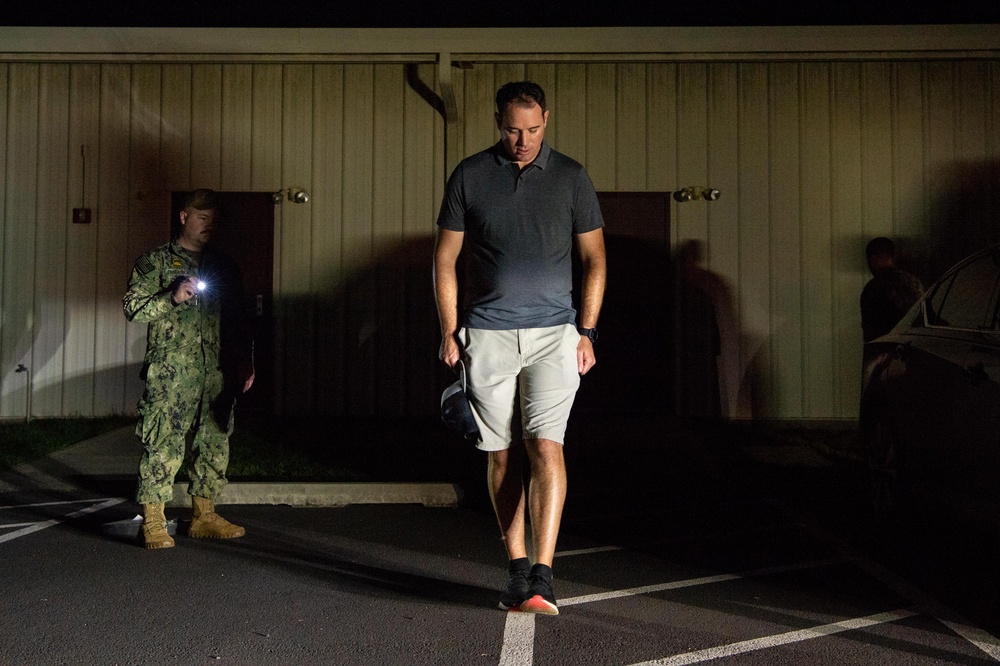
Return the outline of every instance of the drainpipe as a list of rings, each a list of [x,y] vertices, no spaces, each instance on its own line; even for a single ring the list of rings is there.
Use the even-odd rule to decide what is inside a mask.
[[[438,56],[438,79],[444,110],[445,132],[445,180],[449,177],[461,159],[460,143],[458,139],[461,129],[460,117],[452,77],[452,61],[450,52],[440,52]]]

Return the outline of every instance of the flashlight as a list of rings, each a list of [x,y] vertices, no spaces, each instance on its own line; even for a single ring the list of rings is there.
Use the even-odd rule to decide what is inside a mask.
[[[207,284],[203,281],[199,280],[196,285],[198,291],[203,291],[207,288]]]

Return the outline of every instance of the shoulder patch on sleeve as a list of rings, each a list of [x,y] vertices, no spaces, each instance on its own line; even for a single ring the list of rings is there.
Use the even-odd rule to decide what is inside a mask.
[[[145,275],[155,270],[155,266],[147,254],[140,256],[136,262],[135,267],[136,271],[141,275]]]

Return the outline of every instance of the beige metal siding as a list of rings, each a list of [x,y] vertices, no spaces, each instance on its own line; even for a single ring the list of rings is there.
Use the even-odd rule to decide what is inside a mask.
[[[344,343],[345,323],[342,311],[334,306],[344,295],[344,283],[341,257],[343,250],[343,214],[344,170],[347,163],[344,159],[343,104],[344,67],[340,65],[320,65],[315,68],[313,104],[314,125],[312,157],[313,161],[312,204],[313,215],[321,222],[313,230],[309,261],[312,268],[310,279],[315,295],[316,312],[315,331],[318,349],[323,350],[314,358],[317,375],[322,381],[317,382],[316,403],[323,406],[342,406],[346,392],[343,382],[331,380],[344,374]]]
[[[706,249],[706,261],[720,277],[721,293],[716,306],[720,337],[719,376],[722,414],[734,413],[738,403],[741,372],[739,363],[740,331],[737,325],[737,304],[735,288],[739,280],[738,269],[740,256],[738,208],[734,205],[717,206],[705,204],[708,216],[707,237],[733,239],[725,243],[715,243]],[[732,163],[739,151],[737,69],[729,65],[709,65],[707,85],[707,146],[708,156],[706,180],[702,183],[730,194],[737,192],[738,179]],[[674,174],[677,164],[671,160],[670,179],[665,174],[652,183],[678,182]],[[661,136],[660,142],[676,141],[677,137],[664,137],[661,132],[654,133],[651,127],[650,136]]]
[[[96,265],[97,270],[95,363],[94,410],[101,414],[119,411],[125,400],[125,382],[126,322],[122,313],[123,276],[127,276],[134,259],[128,255],[129,149],[129,131],[131,107],[131,67],[127,65],[104,65],[101,72],[101,89],[100,140],[97,151],[98,155],[97,240]]]
[[[130,271],[133,260],[148,249],[164,243],[170,207],[169,191],[161,179],[160,160],[161,116],[163,73],[158,65],[137,65],[132,68],[131,107],[128,172],[130,177],[127,219],[127,248],[125,259]],[[143,386],[139,371],[145,351],[145,326],[127,325],[126,330],[126,353],[125,400],[141,394]],[[116,290],[123,290],[128,274],[112,282]],[[62,215],[53,219],[63,225]]]
[[[18,64],[9,66],[6,95],[8,103],[4,183],[6,188],[4,200],[2,295],[3,318],[0,333],[0,352],[3,356],[2,376],[9,393],[0,405],[5,413],[23,417],[27,408],[29,373],[16,371],[19,364],[31,368],[34,338],[38,328],[33,316],[34,305],[32,295],[36,268],[37,169],[40,66],[30,64]]]
[[[77,65],[70,68],[70,93],[68,109],[69,143],[66,158],[69,164],[68,197],[70,207],[85,207],[91,209],[92,219],[90,224],[71,224],[67,219],[68,211],[63,211],[55,223],[67,226],[67,250],[65,255],[49,258],[52,263],[65,262],[67,275],[65,300],[67,329],[64,350],[63,402],[61,411],[50,413],[40,412],[39,415],[96,415],[94,402],[95,370],[94,352],[97,333],[96,297],[97,285],[96,258],[98,243],[97,199],[99,188],[98,160],[100,100],[100,65]],[[14,416],[17,412],[4,401],[3,416]],[[115,281],[123,290],[127,276],[118,276]],[[5,351],[3,359],[6,368],[8,358]]]
[[[298,414],[431,414],[446,376],[435,360],[437,340],[429,273],[435,215],[444,185],[446,153],[469,155],[495,141],[493,93],[506,80],[530,77],[546,86],[552,111],[547,134],[553,146],[585,164],[599,190],[670,191],[690,185],[718,187],[721,199],[672,204],[672,244],[693,238],[704,243],[706,264],[731,290],[719,307],[723,349],[720,372],[726,412],[737,417],[852,418],[857,410],[861,337],[857,299],[867,276],[862,249],[870,236],[897,237],[910,264],[927,280],[971,247],[996,240],[1000,146],[1000,66],[993,60],[722,61],[708,62],[575,62],[568,56],[549,61],[477,63],[451,70],[460,118],[451,137],[425,89],[437,89],[434,64],[304,62],[0,63],[2,255],[0,355],[0,418],[21,418],[27,407],[27,374],[14,372],[19,363],[31,368],[33,411],[37,416],[131,412],[142,386],[135,374],[143,352],[144,326],[124,323],[119,299],[135,256],[167,237],[170,192],[202,185],[229,191],[273,191],[298,185],[311,193],[310,203],[275,207],[276,410]],[[83,205],[93,209],[91,225],[70,225],[70,210]],[[611,267],[610,280],[629,282],[628,267]]]
[[[294,204],[286,199],[280,207],[282,223],[275,229],[278,236],[275,248],[277,270],[275,279],[276,311],[279,315],[276,342],[279,358],[277,367],[287,369],[284,373],[279,372],[279,384],[283,384],[283,411],[293,414],[307,413],[313,410],[314,374],[307,370],[313,367],[316,350],[314,309],[311,288],[311,247],[312,208],[308,205]],[[285,65],[282,74],[282,127],[280,133],[281,171],[274,174],[272,189],[277,189],[277,184],[310,190],[313,162],[313,73],[310,65]]]
[[[769,66],[769,89],[768,110],[770,179],[769,204],[770,213],[769,250],[771,268],[771,345],[770,390],[773,397],[772,412],[778,414],[801,414],[803,410],[803,306],[801,294],[803,273],[801,237],[802,232],[800,175],[801,135],[799,123],[800,108],[799,65],[795,63],[777,63]]]
[[[30,365],[35,368],[33,382],[45,389],[34,391],[31,410],[43,413],[58,413],[62,410],[64,361],[62,350],[66,332],[65,303],[66,263],[60,259],[66,256],[67,227],[55,221],[63,219],[67,207],[67,191],[63,186],[51,190],[43,185],[38,200],[33,320],[39,322]],[[67,108],[69,101],[69,67],[65,65],[43,65],[40,70],[39,91],[38,183],[66,184],[68,176],[67,144],[68,138]]]
[[[834,253],[834,237],[831,202],[832,143],[830,73],[827,65],[806,62],[801,69],[799,106],[801,115],[801,184],[802,254],[804,270],[802,278],[802,295],[805,312],[803,319],[803,417],[821,417],[831,413],[836,390],[834,378],[842,375],[834,369],[834,325],[836,318],[833,311]]]

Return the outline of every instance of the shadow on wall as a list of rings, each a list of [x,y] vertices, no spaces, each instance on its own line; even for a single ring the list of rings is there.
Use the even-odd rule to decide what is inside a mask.
[[[930,286],[946,271],[971,254],[1000,241],[1000,161],[968,161],[953,163],[936,173],[934,192],[928,206],[927,235],[888,235],[895,244],[896,266],[917,276],[926,287]],[[857,271],[864,276],[863,285],[871,276],[865,260],[865,247],[877,234],[870,234],[856,239],[855,245],[846,256],[843,270],[852,273]]]
[[[766,345],[741,338],[729,285],[720,277],[700,267],[701,245],[690,245],[684,267],[675,274],[665,249],[631,237],[608,237],[607,244],[609,280],[600,322],[596,367],[583,379],[574,410],[594,414],[654,414],[708,417],[763,414],[761,368],[766,366]],[[283,354],[284,372],[277,385],[279,412],[295,415],[418,417],[438,415],[440,392],[455,379],[438,358],[440,339],[431,276],[433,236],[410,240],[376,256],[368,266],[349,275],[327,293],[311,298],[283,298],[276,306],[279,314],[278,353]],[[749,362],[740,363],[741,348],[752,352]]]
[[[675,269],[663,250],[637,239],[608,238],[609,283],[600,325],[597,367],[585,378],[578,396],[578,409],[600,412],[694,416],[756,416],[765,414],[763,370],[766,366],[767,344],[741,332],[727,281],[699,265],[705,249],[692,240],[678,250]],[[437,417],[441,392],[454,378],[437,357],[440,342],[431,275],[434,238],[429,235],[404,242],[374,257],[370,264],[337,282],[334,275],[320,276],[333,286],[324,295],[277,299],[276,366],[282,371],[275,384],[276,412],[292,415],[379,417]],[[139,374],[138,362],[67,378],[61,385],[34,386],[33,399],[52,402],[60,391],[68,413],[89,413],[72,405],[92,404],[95,385],[116,385]],[[126,358],[141,359],[145,344],[142,335],[130,339]],[[25,399],[16,375],[4,400]],[[136,393],[125,397],[126,412],[131,413],[142,391],[139,383]]]
[[[278,318],[276,353],[282,355],[276,390],[278,411],[287,414],[311,414],[337,416],[425,416],[438,414],[441,391],[453,381],[447,368],[436,359],[440,340],[431,276],[433,238],[429,236],[404,242],[374,257],[367,266],[341,279],[329,273],[317,282],[333,285],[328,292],[313,296],[277,297],[275,307]]]
[[[677,415],[703,418],[734,417],[750,418],[766,416],[768,412],[763,374],[767,366],[767,343],[741,325],[734,305],[732,288],[725,278],[703,267],[706,246],[701,240],[685,240],[678,245],[673,258],[674,368]]]
[[[955,264],[974,252],[1000,241],[1000,161],[956,161],[938,174],[939,194],[930,206],[930,245],[927,249],[925,273],[915,272],[927,286]]]
[[[605,236],[608,279],[598,326],[599,338],[595,346],[596,365],[582,379],[575,403],[574,413],[626,415],[633,414],[672,414],[674,397],[671,373],[672,334],[669,324],[670,264],[666,249],[645,239],[613,234],[610,228]],[[574,259],[574,295],[578,300],[580,292],[580,264]]]
[[[692,240],[683,242],[671,258],[665,246],[630,237],[609,235],[606,240],[609,279],[599,325],[600,337],[596,348],[597,365],[583,380],[577,399],[577,409],[626,415],[641,414],[703,418],[760,416],[765,413],[762,372],[766,365],[767,346],[750,334],[743,334],[732,301],[732,290],[724,279],[701,266],[705,244]],[[741,365],[741,350],[749,360]]]

